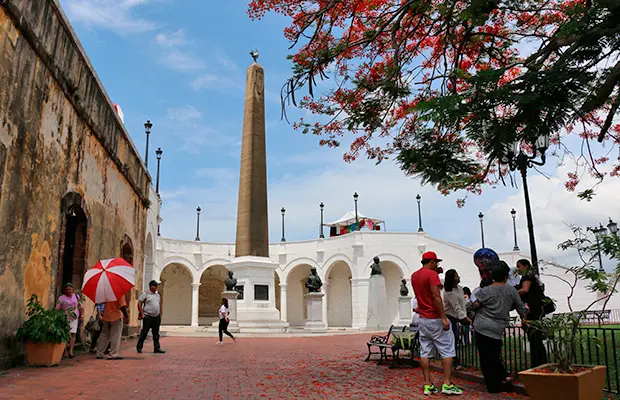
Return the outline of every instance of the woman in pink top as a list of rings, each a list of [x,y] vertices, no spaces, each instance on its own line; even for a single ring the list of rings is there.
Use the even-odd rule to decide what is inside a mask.
[[[71,335],[68,350],[65,350],[65,355],[69,358],[73,358],[75,353],[73,353],[75,342],[75,337],[77,332],[79,321],[83,321],[83,311],[79,302],[79,296],[75,294],[71,283],[66,283],[63,287],[63,295],[59,296],[55,309],[64,310],[70,323],[70,331]]]

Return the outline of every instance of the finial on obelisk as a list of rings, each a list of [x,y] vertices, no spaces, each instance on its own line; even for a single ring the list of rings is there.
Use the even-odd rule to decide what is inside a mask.
[[[259,53],[257,49],[253,49],[255,50],[250,50],[249,54],[250,54],[254,61],[255,62],[257,62],[258,56],[259,58]]]

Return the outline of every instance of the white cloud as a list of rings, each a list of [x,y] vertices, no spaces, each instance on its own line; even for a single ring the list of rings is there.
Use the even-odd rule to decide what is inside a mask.
[[[140,9],[145,5],[152,1],[148,0],[61,0],[61,5],[66,12],[69,18],[73,23],[78,22],[94,28],[104,28],[121,35],[151,31],[157,29],[157,24],[153,21],[138,16]]]
[[[188,106],[174,108],[170,108],[167,110],[168,118],[180,122],[191,121],[199,119],[202,117],[202,113],[193,106],[187,105]]]
[[[173,70],[184,71],[200,70],[206,67],[206,63],[201,59],[197,56],[190,52],[173,49],[168,52],[161,55],[160,62]]]
[[[220,52],[216,57],[216,62],[221,66],[227,69],[234,70],[238,69],[238,68],[236,64],[231,58],[222,52]]]
[[[155,39],[157,43],[162,47],[167,48],[182,46],[186,44],[184,32],[182,29],[178,30],[178,31],[168,34],[161,33],[157,35]]]
[[[208,73],[199,76],[192,81],[191,85],[194,90],[198,91],[202,89],[206,89],[227,90],[231,88],[239,90],[243,90],[243,86],[238,82],[229,77],[210,73]]]

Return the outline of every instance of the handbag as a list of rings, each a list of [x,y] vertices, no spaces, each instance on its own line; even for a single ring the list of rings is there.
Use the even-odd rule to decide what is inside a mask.
[[[95,306],[93,310],[93,314],[89,319],[85,326],[85,329],[90,332],[96,332],[100,330],[101,329],[101,325],[98,317],[98,313]]]

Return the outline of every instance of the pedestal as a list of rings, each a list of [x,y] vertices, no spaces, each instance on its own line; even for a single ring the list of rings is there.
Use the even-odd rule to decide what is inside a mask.
[[[323,300],[324,294],[319,292],[320,293],[313,293],[304,294],[307,304],[307,319],[305,324],[304,329],[312,333],[327,333],[327,327],[323,319]]]
[[[236,319],[240,333],[271,333],[284,332],[290,324],[280,320],[280,313],[275,306],[275,269],[279,266],[266,257],[245,256],[236,258],[227,266],[228,271],[233,271],[237,281],[237,287],[243,286],[243,299],[236,299]]]
[[[398,300],[399,302],[399,318],[398,325],[402,325],[407,326],[411,324],[413,315],[412,312],[412,302],[411,304],[412,296],[400,296]]]
[[[228,299],[229,311],[229,319],[230,321],[228,326],[228,330],[232,333],[239,333],[239,327],[237,319],[237,298],[239,294],[238,292],[233,290],[234,291],[226,291],[222,292],[222,297]]]

